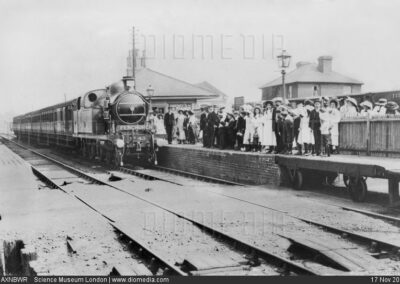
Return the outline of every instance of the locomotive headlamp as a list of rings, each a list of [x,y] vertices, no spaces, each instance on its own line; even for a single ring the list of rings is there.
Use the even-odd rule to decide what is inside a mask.
[[[124,76],[122,80],[124,85],[124,89],[127,91],[132,90],[134,90],[135,86],[135,82],[133,77],[129,76]]]
[[[146,91],[148,95],[149,99],[149,110],[151,113],[152,109],[152,97],[154,94],[154,90],[155,92],[154,88],[152,88],[151,84],[150,84],[147,89]]]
[[[151,98],[154,94],[154,87],[153,89],[151,85],[149,85],[146,91],[149,97]]]

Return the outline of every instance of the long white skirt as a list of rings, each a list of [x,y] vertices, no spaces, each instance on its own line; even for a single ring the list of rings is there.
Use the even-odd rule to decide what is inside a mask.
[[[255,128],[248,129],[247,127],[244,134],[243,143],[243,144],[248,145],[253,143],[254,129]]]
[[[263,128],[261,140],[261,144],[264,146],[277,146],[275,133],[273,130],[272,123],[273,123],[272,119],[268,119],[264,124],[262,130]]]

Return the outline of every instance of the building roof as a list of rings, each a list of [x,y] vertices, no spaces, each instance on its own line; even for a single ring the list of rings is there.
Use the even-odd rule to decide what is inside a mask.
[[[158,98],[162,97],[171,98],[175,97],[180,98],[213,98],[219,95],[215,92],[211,91],[167,75],[153,70],[149,68],[141,68],[137,70],[135,75],[136,79],[136,90],[145,96],[148,96],[146,91],[150,84],[155,91],[153,98]]]
[[[195,85],[196,86],[212,92],[219,95],[220,96],[224,98],[228,97],[226,96],[228,95],[224,93],[208,82],[206,81],[201,82],[193,85]]]
[[[338,73],[334,71],[326,72],[322,72],[318,69],[318,65],[313,63],[305,62],[301,62],[296,69],[286,74],[285,80],[286,84],[297,83],[297,82],[308,83],[329,83],[352,84],[360,85],[364,83],[357,80]],[[260,87],[260,89],[281,85],[282,83],[282,78],[280,77],[268,83],[267,83]]]

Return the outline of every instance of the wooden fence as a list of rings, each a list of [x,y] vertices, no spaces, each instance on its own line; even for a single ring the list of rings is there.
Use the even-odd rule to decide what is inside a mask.
[[[381,116],[368,118],[364,117],[344,118],[339,125],[339,146],[342,152],[356,154],[371,156],[377,156],[400,157],[400,116]]]

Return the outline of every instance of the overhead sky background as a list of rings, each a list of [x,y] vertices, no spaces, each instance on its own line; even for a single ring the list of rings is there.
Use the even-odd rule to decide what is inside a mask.
[[[400,61],[400,16],[400,0],[375,1],[369,0],[245,0],[142,0],[0,0],[0,77],[1,95],[0,112],[21,113],[64,101],[64,93],[69,100],[90,89],[101,88],[117,80],[126,73],[126,58],[131,47],[131,26],[138,28],[138,47],[147,46],[149,59],[147,63],[150,68],[192,83],[208,81],[232,97],[244,95],[248,100],[258,100],[261,95],[260,86],[280,75],[275,53],[281,46],[280,36],[284,36],[284,48],[293,56],[290,71],[298,61],[316,61],[319,55],[332,55],[334,70],[353,77],[364,82],[363,91],[378,91],[400,89],[399,65]]]

